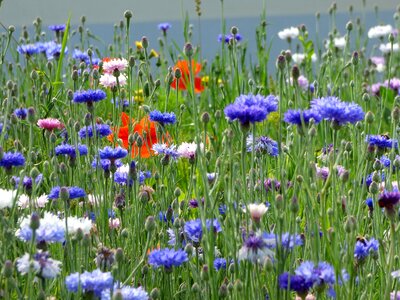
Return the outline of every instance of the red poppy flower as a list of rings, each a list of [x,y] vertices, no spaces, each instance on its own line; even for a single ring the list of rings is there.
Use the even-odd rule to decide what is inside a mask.
[[[189,65],[187,61],[185,60],[179,60],[176,64],[174,68],[174,70],[179,69],[181,70],[182,76],[179,80],[178,86],[179,90],[186,90],[190,83],[190,76]],[[194,81],[194,89],[196,93],[200,93],[204,90],[204,86],[202,85],[202,81],[200,77],[196,77],[196,76],[201,70],[201,63],[196,63],[193,59],[192,61],[192,72],[195,76]],[[176,89],[176,83],[177,79],[173,79],[175,80],[170,84],[172,88]]]
[[[132,156],[133,158],[139,155],[140,152],[140,158],[147,158],[151,156],[153,152],[152,148],[153,144],[158,143],[157,139],[156,128],[156,124],[150,121],[148,116],[146,116],[141,119],[139,123],[135,123],[133,119],[131,120],[133,127],[132,133],[137,132],[144,142],[140,148],[136,145],[136,141],[132,146]],[[130,132],[129,131],[129,115],[123,112],[121,115],[122,126],[119,129],[118,138],[122,140],[124,148],[129,149],[129,142],[128,140]],[[114,134],[111,134],[107,137],[109,141],[113,142]],[[143,137],[145,134],[145,138]]]

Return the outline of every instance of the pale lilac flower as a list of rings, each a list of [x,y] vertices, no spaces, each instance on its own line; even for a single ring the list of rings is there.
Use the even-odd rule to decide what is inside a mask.
[[[257,204],[253,203],[248,205],[248,209],[250,214],[251,219],[255,222],[258,223],[264,214],[268,211],[268,207],[263,203]]]
[[[298,83],[299,87],[303,89],[303,90],[307,90],[309,86],[309,82],[307,78],[305,77],[306,76],[300,75],[297,81],[298,81]]]
[[[375,38],[383,38],[388,36],[393,30],[392,26],[390,25],[379,25],[381,26],[376,26],[369,29],[368,34],[368,36],[370,39]]]
[[[64,124],[57,119],[51,118],[47,118],[45,119],[40,119],[37,121],[37,125],[41,128],[46,130],[51,131],[55,129],[60,129],[64,128]]]
[[[182,157],[189,159],[194,159],[197,149],[197,143],[194,142],[190,143],[183,142],[178,148],[177,151],[179,156]],[[201,142],[199,146],[201,151],[202,151],[204,147],[203,143],[202,144]]]
[[[379,49],[383,54],[386,54],[392,52],[391,43],[387,43],[385,44],[380,44]],[[400,48],[398,43],[394,43],[396,44],[393,44],[393,52],[399,52]]]
[[[103,87],[110,88],[117,86],[117,80],[115,76],[111,74],[107,73],[104,74],[100,76],[99,82]],[[121,86],[125,86],[127,81],[126,75],[120,74],[118,78],[119,84]]]
[[[279,38],[283,40],[294,39],[298,37],[300,32],[299,33],[299,29],[296,27],[291,27],[283,30],[278,33]]]
[[[120,219],[118,218],[109,218],[109,225],[110,229],[116,229],[120,227],[121,223],[120,224]]]
[[[47,252],[42,252],[40,249],[39,252],[33,255],[31,260],[29,254],[25,253],[21,258],[17,259],[16,265],[19,272],[23,275],[28,274],[31,270],[34,274],[44,278],[55,278],[60,272],[61,262],[56,260],[51,259]]]
[[[117,70],[121,72],[123,72],[128,66],[128,62],[126,59],[122,58],[122,59],[117,58],[115,59],[111,59],[108,61],[103,62],[103,69],[104,73],[113,74],[114,71]]]
[[[43,194],[37,198],[33,199],[32,200],[33,207],[38,208],[44,208],[45,206],[48,202],[49,201],[47,195]],[[29,198],[26,194],[22,194],[19,198],[17,204],[19,208],[24,209],[29,207],[30,205]]]
[[[385,61],[384,57],[370,57],[371,61],[376,67],[377,72],[381,73],[385,70],[386,66],[385,65]]]

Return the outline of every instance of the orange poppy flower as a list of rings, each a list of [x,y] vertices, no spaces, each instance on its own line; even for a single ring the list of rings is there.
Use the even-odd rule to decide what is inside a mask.
[[[136,141],[132,146],[132,156],[133,158],[139,155],[139,149],[140,151],[140,157],[147,158],[151,156],[153,152],[152,148],[153,144],[157,143],[156,124],[150,121],[148,116],[141,118],[140,123],[136,123],[133,119],[131,121],[133,125],[133,133],[137,132],[143,140],[143,144],[140,148],[136,145]],[[124,148],[129,149],[129,143],[128,139],[130,134],[129,129],[129,115],[123,112],[121,115],[122,126],[119,129],[118,138],[122,140]],[[114,134],[111,134],[107,137],[109,141],[113,142]],[[144,133],[146,137],[143,137]]]
[[[190,76],[189,65],[187,61],[185,60],[179,60],[176,64],[174,68],[174,70],[179,69],[181,70],[182,76],[179,80],[179,82],[178,86],[179,90],[186,90],[190,83]],[[192,72],[195,76],[194,81],[194,89],[196,93],[200,93],[204,90],[204,86],[202,85],[202,81],[201,77],[196,77],[196,76],[201,70],[201,63],[196,63],[193,59],[192,61]],[[176,83],[177,79],[173,79],[175,80],[170,84],[172,88],[176,89]]]

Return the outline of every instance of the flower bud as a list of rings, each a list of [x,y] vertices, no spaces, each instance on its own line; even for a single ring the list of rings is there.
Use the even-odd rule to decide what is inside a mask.
[[[145,222],[145,230],[149,233],[153,232],[155,228],[156,224],[155,225],[155,220],[153,216],[148,216]]]
[[[31,217],[30,224],[30,228],[34,231],[39,228],[40,224],[40,216],[35,212],[33,212]]]

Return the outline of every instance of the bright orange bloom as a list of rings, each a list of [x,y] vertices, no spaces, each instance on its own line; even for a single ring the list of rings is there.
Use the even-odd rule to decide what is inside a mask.
[[[180,69],[182,76],[179,80],[179,82],[178,86],[179,90],[187,90],[187,88],[190,84],[190,76],[189,65],[187,61],[185,60],[179,60],[176,64],[174,68],[174,72],[176,69]],[[194,81],[194,89],[196,93],[200,93],[204,90],[204,86],[202,85],[202,81],[201,77],[196,77],[196,76],[201,70],[201,63],[196,63],[193,59],[192,61],[192,72],[195,76]],[[176,89],[176,79],[170,84],[172,88]]]
[[[140,123],[136,123],[133,119],[131,120],[133,127],[133,133],[137,132],[143,140],[143,144],[140,148],[140,157],[147,158],[151,156],[153,152],[152,149],[153,144],[158,143],[157,139],[156,128],[156,124],[150,121],[148,116],[141,118]],[[129,142],[128,140],[130,132],[129,131],[129,117],[126,113],[122,112],[121,117],[122,125],[119,129],[118,136],[123,142],[123,147],[127,149],[129,148]],[[133,158],[139,155],[139,148],[135,142],[132,146],[132,156]],[[113,142],[114,134],[111,134],[107,137],[109,141]],[[146,137],[143,137],[144,133]]]

